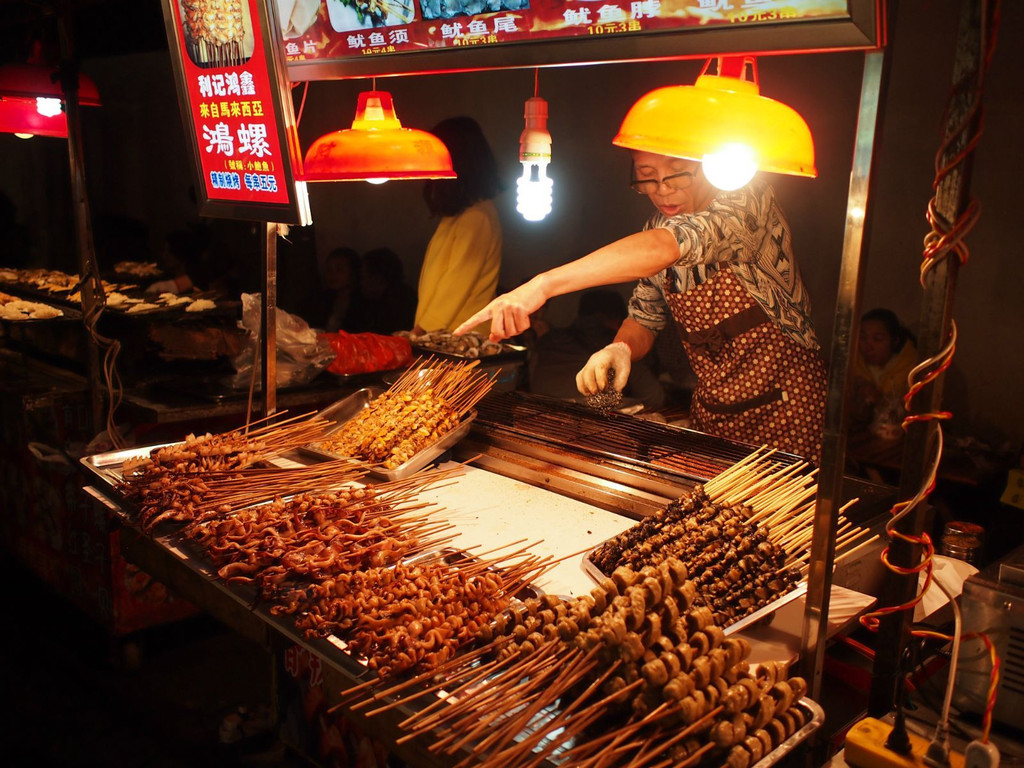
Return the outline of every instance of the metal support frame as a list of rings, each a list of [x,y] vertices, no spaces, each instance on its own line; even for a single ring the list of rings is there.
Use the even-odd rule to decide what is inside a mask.
[[[259,352],[263,362],[261,375],[263,416],[268,417],[276,413],[276,322],[277,300],[277,244],[278,224],[267,222],[264,226],[264,234],[261,250],[262,281],[261,304],[261,344]]]
[[[86,338],[87,371],[91,405],[92,432],[97,433],[105,422],[99,348],[93,325],[102,307],[103,295],[96,296],[98,281],[94,282],[91,277],[98,274],[84,168],[78,91],[79,73],[75,63],[71,11],[66,9],[59,14],[58,26],[62,59],[60,73],[68,135],[67,139],[73,211],[80,273],[83,279],[80,287]]]
[[[863,281],[863,264],[865,249],[865,228],[869,199],[871,169],[881,106],[886,55],[882,50],[865,54],[860,103],[848,197],[843,249],[830,360],[822,456],[818,479],[804,620],[801,661],[812,699],[819,699],[827,630],[838,512],[841,502],[846,443],[845,424],[845,402],[850,380],[851,360],[856,330],[859,324],[859,311]]]
[[[946,166],[967,149],[979,126],[981,92],[974,86],[984,65],[983,37],[987,32],[982,22],[983,10],[990,0],[964,0],[961,11],[953,75],[954,95],[947,111],[945,136],[949,143],[940,159],[940,167]],[[919,326],[919,355],[921,360],[931,359],[946,345],[952,330],[952,308],[959,262],[951,251],[926,274]],[[870,716],[881,716],[892,710],[900,666],[900,655],[908,640],[911,616],[907,610],[881,618],[868,709]],[[899,499],[912,499],[927,480],[936,449],[937,425],[935,421],[920,421],[909,425],[904,450]],[[934,202],[934,212],[943,228],[949,230],[967,208],[973,155],[969,153],[938,184]],[[907,604],[918,592],[918,574],[904,576],[893,573],[884,586],[879,604],[886,607]],[[942,375],[920,391],[912,404],[911,415],[941,411]],[[890,545],[890,560],[896,566],[911,568],[920,562],[920,548],[896,539]],[[920,535],[926,523],[925,504],[920,504],[897,524],[898,531],[913,536]]]

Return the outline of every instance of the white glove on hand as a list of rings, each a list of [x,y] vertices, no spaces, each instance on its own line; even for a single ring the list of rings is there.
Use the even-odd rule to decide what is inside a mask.
[[[172,293],[177,294],[179,291],[177,281],[173,279],[161,281],[155,282],[146,288],[145,292],[149,294],[153,294]]]
[[[611,387],[615,390],[621,392],[627,383],[631,368],[631,348],[624,342],[615,342],[592,354],[584,368],[576,375],[576,382],[579,392],[587,397],[605,390],[608,380],[608,368],[614,368],[615,374]]]

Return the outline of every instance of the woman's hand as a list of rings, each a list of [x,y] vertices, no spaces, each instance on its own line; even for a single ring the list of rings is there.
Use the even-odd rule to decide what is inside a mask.
[[[631,348],[624,341],[617,341],[592,354],[584,368],[576,374],[576,383],[578,391],[585,396],[591,396],[603,391],[610,385],[613,390],[620,392],[625,388],[631,371]],[[614,380],[609,383],[608,378],[609,369],[614,370]]]
[[[494,299],[485,307],[455,329],[454,334],[460,336],[485,321],[491,321],[490,340],[496,342],[522,333],[531,326],[530,315],[540,309],[548,298],[542,286],[542,281],[539,276],[515,289]]]

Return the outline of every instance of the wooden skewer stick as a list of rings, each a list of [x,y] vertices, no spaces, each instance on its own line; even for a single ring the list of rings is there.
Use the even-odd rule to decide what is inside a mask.
[[[496,728],[485,738],[473,747],[472,751],[476,753],[489,749],[494,743],[508,743],[545,707],[552,703],[557,697],[557,693],[551,694],[558,689],[558,680],[567,673],[559,669],[562,665],[552,667],[534,681],[530,681],[532,689],[537,692],[532,701],[524,700],[525,707],[518,715],[506,718],[500,728]],[[476,727],[463,739],[454,746],[458,749],[479,733],[480,728]],[[554,677],[549,686],[546,679]]]
[[[446,676],[443,680],[425,688],[418,688],[408,696],[400,698],[396,697],[390,702],[382,706],[366,712],[367,717],[375,716],[384,712],[428,694],[451,687],[453,680]],[[389,689],[388,693],[376,692],[372,698],[352,707],[353,711],[366,706],[375,701],[386,696],[395,696],[394,689]],[[493,660],[473,669],[480,672],[491,671],[499,664],[498,660]],[[439,676],[437,670],[432,670],[416,677],[422,679]]]
[[[572,736],[575,730],[574,724],[567,721],[573,711],[586,697],[588,692],[593,691],[607,676],[608,670],[588,686],[587,691],[549,718],[542,727],[534,728],[533,734],[513,743],[509,748],[495,752],[489,762],[507,765],[519,765],[543,740],[550,739],[549,746],[542,752],[549,752],[557,748],[560,743],[550,736],[555,730],[563,729],[563,740]],[[594,648],[588,654],[579,654],[576,660],[565,669],[536,703],[540,707],[537,711],[542,711],[565,693],[575,682],[589,672],[597,664],[596,653],[598,649]]]

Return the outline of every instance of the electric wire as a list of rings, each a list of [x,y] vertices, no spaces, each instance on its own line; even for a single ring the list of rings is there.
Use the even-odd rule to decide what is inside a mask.
[[[888,570],[901,575],[924,574],[924,580],[914,598],[901,605],[885,607],[864,614],[859,621],[868,629],[877,632],[881,617],[912,609],[920,603],[934,580],[953,606],[955,619],[953,636],[922,630],[911,630],[912,636],[941,638],[952,643],[947,686],[932,745],[948,754],[949,715],[962,635],[961,616],[955,597],[940,581],[933,579],[934,547],[929,534],[911,535],[897,530],[896,525],[935,490],[944,444],[941,422],[952,417],[950,411],[912,412],[913,398],[926,386],[934,381],[949,368],[956,350],[957,328],[955,321],[951,321],[948,339],[939,351],[916,366],[908,375],[908,393],[903,397],[907,415],[901,424],[905,432],[911,424],[923,422],[930,431],[928,443],[933,447],[924,481],[911,499],[894,504],[885,528],[890,540],[901,540],[919,552],[917,564],[908,567],[898,566],[889,560],[889,546],[880,555]],[[974,97],[971,105],[954,129],[949,131],[936,154],[933,194],[925,215],[931,229],[924,238],[919,278],[922,288],[926,288],[926,276],[945,258],[955,257],[962,267],[969,260],[969,250],[964,239],[980,218],[981,203],[972,198],[955,222],[948,226],[938,211],[938,193],[944,180],[959,169],[977,148],[983,128],[982,96],[984,77],[992,61],[998,29],[1000,0],[982,3],[980,25],[982,62],[978,69],[975,82],[965,86]],[[988,741],[999,678],[999,659],[994,646],[986,633],[971,633],[982,639],[988,649],[991,661],[989,687],[984,716],[983,741]],[[953,144],[961,140],[974,124],[975,129],[958,152],[945,164],[942,159]],[[958,93],[956,86],[950,97],[950,105]]]

